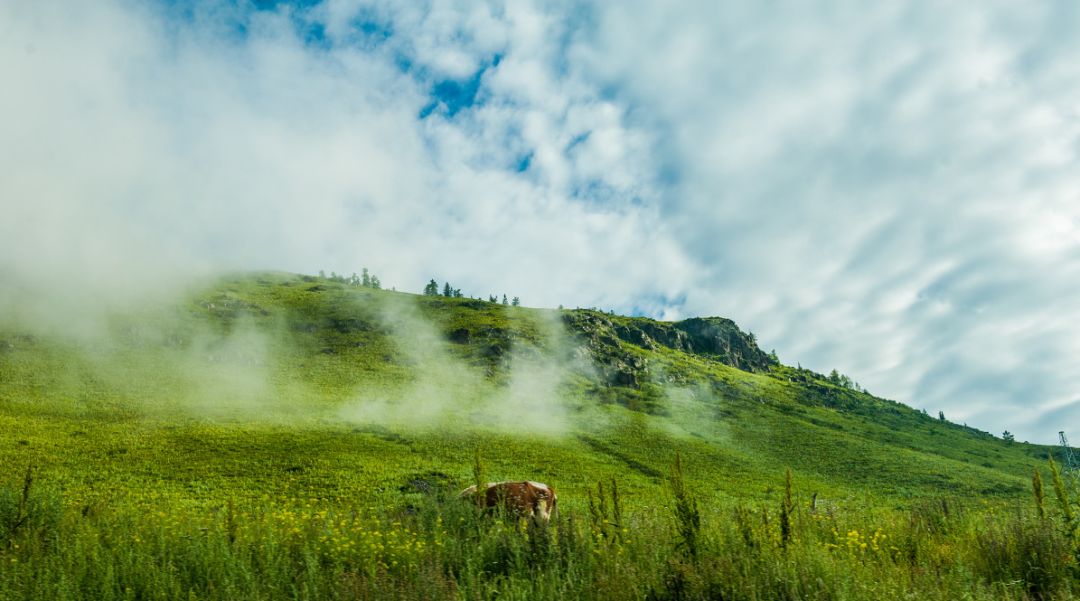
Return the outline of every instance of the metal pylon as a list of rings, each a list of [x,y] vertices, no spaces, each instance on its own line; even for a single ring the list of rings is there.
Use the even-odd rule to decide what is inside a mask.
[[[1059,431],[1059,439],[1062,450],[1062,457],[1063,471],[1076,475],[1080,473],[1080,464],[1074,454],[1069,444],[1064,431]]]

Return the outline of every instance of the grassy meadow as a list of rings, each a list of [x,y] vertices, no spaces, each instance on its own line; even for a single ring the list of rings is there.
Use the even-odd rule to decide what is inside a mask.
[[[539,310],[471,299],[419,296],[293,274],[238,274],[194,288],[179,299],[65,322],[16,306],[0,324],[0,599],[1071,599],[1080,595],[1080,492],[1068,475],[1056,475],[1047,459],[1054,449],[999,439],[764,358],[751,338],[718,321],[685,335],[657,322],[584,310]],[[559,493],[559,514],[545,527],[503,516],[483,515],[455,494],[477,480],[530,479],[552,484]]]

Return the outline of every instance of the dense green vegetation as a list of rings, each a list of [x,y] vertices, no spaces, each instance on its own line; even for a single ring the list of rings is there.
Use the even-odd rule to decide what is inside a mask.
[[[379,289],[356,278],[322,278],[269,273],[229,277],[197,288],[181,300],[65,324],[12,318],[0,323],[0,598],[529,598],[963,598],[1073,598],[1078,592],[1076,494],[1067,477],[1037,505],[1030,478],[1037,468],[1048,478],[1048,448],[998,438],[871,396],[846,379],[782,365],[727,319],[709,318],[666,323],[583,310],[539,310],[451,295],[413,295]],[[559,490],[560,515],[547,529],[477,516],[453,494],[470,483],[477,448],[489,479],[541,479]],[[677,456],[683,477],[671,478]]]

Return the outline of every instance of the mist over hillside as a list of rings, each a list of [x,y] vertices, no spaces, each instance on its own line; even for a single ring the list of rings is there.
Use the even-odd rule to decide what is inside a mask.
[[[867,487],[903,497],[921,489],[1012,495],[1024,490],[1025,473],[1053,449],[1009,441],[875,397],[841,374],[824,375],[784,365],[729,319],[708,316],[669,323],[590,310],[531,309],[464,297],[400,293],[323,277],[254,272],[207,280],[181,294],[95,315],[54,313],[47,319],[32,306],[27,313],[8,312],[0,338],[0,400],[7,409],[32,415],[113,416],[117,419],[167,420],[179,418],[224,423],[330,424],[399,434],[450,431],[526,436],[554,444],[574,443],[652,477],[664,472],[650,445],[689,445],[710,462],[725,465],[751,482],[785,466],[797,467],[829,488]]]

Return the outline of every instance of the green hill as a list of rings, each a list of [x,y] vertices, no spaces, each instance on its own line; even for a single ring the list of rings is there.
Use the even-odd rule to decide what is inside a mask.
[[[671,323],[584,310],[540,310],[462,298],[422,296],[364,288],[314,277],[267,273],[224,278],[172,304],[104,318],[94,334],[44,335],[8,322],[0,336],[0,460],[9,476],[31,462],[75,490],[95,488],[107,477],[154,486],[200,501],[191,487],[219,496],[296,487],[321,496],[375,490],[390,503],[403,485],[430,471],[462,485],[468,478],[471,448],[483,447],[494,477],[547,479],[559,484],[573,500],[598,478],[618,474],[636,494],[658,487],[677,449],[682,452],[703,495],[760,498],[790,466],[806,487],[829,497],[856,497],[868,493],[901,503],[910,498],[943,495],[1012,496],[1026,494],[1032,466],[1044,464],[1049,448],[1005,441],[830,382],[825,376],[778,364],[729,319],[697,318]],[[260,478],[234,478],[255,470]]]
[[[1051,448],[1006,441],[867,394],[844,379],[782,365],[730,320],[710,316],[670,323],[585,310],[530,309],[477,300],[376,290],[319,277],[262,273],[227,276],[165,302],[103,315],[21,304],[0,323],[0,599],[941,599],[1074,599],[1080,590],[1080,491],[1046,469]],[[559,512],[548,525],[486,515],[455,495],[475,480],[543,480],[559,492]],[[1031,477],[1036,468],[1048,479],[1045,488]]]

